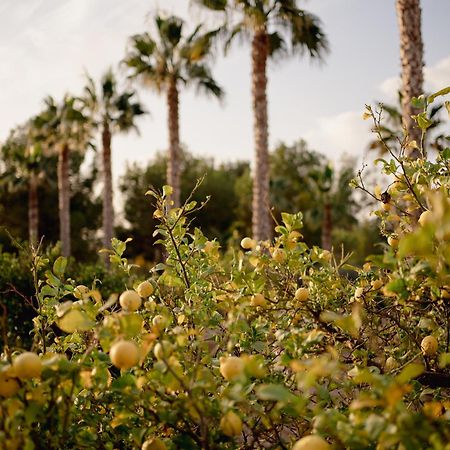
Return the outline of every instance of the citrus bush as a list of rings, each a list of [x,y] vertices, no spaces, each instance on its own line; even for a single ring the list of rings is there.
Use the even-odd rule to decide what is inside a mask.
[[[0,371],[0,445],[6,449],[71,448],[215,449],[260,448],[307,450],[346,449],[450,449],[450,321],[450,261],[449,148],[428,160],[420,144],[404,141],[399,154],[391,153],[391,160],[380,161],[390,178],[386,188],[371,193],[381,206],[377,211],[386,240],[383,254],[369,259],[362,269],[347,265],[348,258],[302,243],[302,214],[283,214],[273,242],[257,242],[244,236],[240,247],[221,253],[217,242],[208,240],[198,228],[190,229],[191,218],[203,205],[189,200],[180,208],[170,208],[171,188],[149,193],[155,200],[155,217],[160,222],[155,232],[166,251],[166,261],[153,267],[144,283],[131,277],[115,295],[104,296],[100,285],[80,285],[65,276],[67,260],[59,257],[38,284],[36,295],[40,313],[34,320],[35,331],[32,352],[5,345]],[[114,239],[110,260],[128,276],[134,269],[123,256],[127,244]],[[422,152],[422,157],[412,161],[404,153],[416,145]],[[353,185],[369,192],[361,176]],[[366,112],[379,127],[377,111]],[[421,99],[425,110],[433,96]],[[418,122],[426,132],[426,121]],[[356,274],[350,281],[349,270]]]

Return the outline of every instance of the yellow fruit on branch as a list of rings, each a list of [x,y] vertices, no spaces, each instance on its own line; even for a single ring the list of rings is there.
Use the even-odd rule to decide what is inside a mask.
[[[385,366],[386,371],[390,371],[389,372],[398,368],[399,366],[399,365],[397,361],[394,357],[391,356],[386,359]]]
[[[166,359],[169,357],[172,352],[172,346],[170,342],[167,341],[157,342],[153,350],[155,356],[157,360],[162,361],[165,357]]]
[[[83,285],[80,285],[76,286],[73,292],[73,294],[76,298],[81,300],[89,294],[89,289],[87,286]]]
[[[332,448],[324,439],[319,436],[315,435],[310,435],[302,438],[295,443],[292,450],[328,450]]]
[[[371,283],[373,289],[376,290],[380,289],[384,284],[383,280],[379,279],[375,279],[377,280],[373,280]]]
[[[364,296],[364,288],[362,287],[357,287],[355,290],[354,296],[355,300],[361,300]]]
[[[223,433],[227,436],[231,437],[239,435],[242,433],[242,422],[240,418],[237,414],[232,411],[228,411],[221,419],[220,424],[220,428]]]
[[[140,357],[140,353],[138,347],[133,341],[122,340],[117,342],[112,345],[109,353],[111,361],[113,365],[120,369],[129,369],[137,365],[139,361]]]
[[[153,438],[146,440],[143,444],[140,450],[166,450],[167,446],[165,444],[161,439],[157,438]]]
[[[258,293],[253,295],[252,294],[251,300],[250,302],[251,306],[257,307],[258,306],[262,307],[266,305],[266,300],[262,294]]]
[[[286,259],[286,253],[283,249],[279,248],[275,248],[272,254],[273,261],[274,260],[279,263],[283,263]]]
[[[123,309],[130,312],[136,311],[141,306],[142,300],[140,296],[136,291],[132,290],[127,290],[122,293],[119,298],[119,302]]]
[[[399,240],[396,238],[392,236],[389,236],[387,240],[388,244],[393,248],[397,248],[399,243]]]
[[[159,329],[161,329],[165,327],[167,322],[164,316],[160,315],[156,315],[152,320],[152,322],[153,326]]]
[[[424,337],[421,342],[421,348],[424,355],[429,356],[433,356],[437,353],[438,347],[438,343],[437,339],[433,336],[431,335],[427,335],[429,336]]]
[[[136,290],[139,296],[143,298],[146,298],[152,295],[154,291],[154,288],[152,284],[148,281],[143,281],[143,282],[139,284]]]
[[[240,377],[244,372],[245,366],[245,362],[241,358],[234,356],[228,357],[220,357],[220,372],[224,378],[228,381],[236,379]]]
[[[295,300],[300,301],[305,301],[309,299],[309,289],[302,287],[297,289],[294,296]]]
[[[244,237],[241,241],[241,247],[246,250],[248,250],[252,249],[256,247],[256,241],[248,237]]]
[[[425,210],[420,216],[418,220],[418,223],[422,226],[428,225],[433,223],[433,221],[432,212],[429,210]]]
[[[9,375],[5,372],[0,372],[0,396],[3,397],[7,398],[12,396],[16,394],[20,388],[20,386],[17,380]]]
[[[32,352],[25,352],[16,357],[13,362],[13,370],[16,376],[22,380],[40,377],[42,370],[42,363],[38,355]]]

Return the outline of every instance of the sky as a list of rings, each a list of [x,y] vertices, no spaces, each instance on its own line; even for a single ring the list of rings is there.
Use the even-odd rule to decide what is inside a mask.
[[[338,160],[343,153],[364,158],[370,134],[369,124],[361,119],[365,104],[381,100],[387,102],[395,101],[400,69],[399,43],[394,0],[311,0],[297,2],[301,7],[316,14],[321,20],[332,49],[322,63],[311,62],[305,56],[268,64],[269,133],[271,150],[280,142],[291,144],[301,138],[305,138],[310,147],[325,154],[332,160]],[[6,138],[10,129],[40,111],[44,96],[51,95],[58,99],[66,92],[81,94],[86,71],[98,80],[109,66],[116,67],[125,54],[129,35],[150,30],[153,12],[160,10],[186,18],[188,28],[193,28],[195,24],[212,20],[211,15],[189,6],[188,0],[0,0],[0,142]],[[201,97],[190,91],[180,93],[180,139],[193,154],[212,157],[217,161],[251,160],[253,155],[253,124],[251,107],[250,48],[246,43],[236,43],[227,57],[218,54],[213,69],[214,76],[227,93],[224,101]],[[113,170],[116,181],[130,163],[147,164],[157,151],[167,149],[167,119],[165,98],[137,86],[140,99],[150,114],[139,119],[140,134],[116,135],[113,140]],[[450,84],[450,0],[422,0],[422,28],[425,50],[425,68],[426,90],[437,90]]]

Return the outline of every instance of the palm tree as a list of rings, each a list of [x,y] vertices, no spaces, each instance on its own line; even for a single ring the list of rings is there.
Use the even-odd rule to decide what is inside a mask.
[[[272,224],[269,208],[269,165],[268,142],[267,85],[266,67],[268,58],[283,55],[308,52],[311,58],[320,58],[328,47],[327,41],[321,28],[319,19],[312,14],[298,8],[296,0],[197,0],[197,2],[210,9],[227,13],[231,20],[235,19],[228,28],[229,32],[226,47],[237,35],[243,35],[251,38],[253,110],[254,119],[255,162],[253,180],[252,223],[253,237],[258,240],[270,239],[272,234]]]
[[[423,93],[423,44],[421,30],[421,13],[420,0],[396,0],[396,6],[398,23],[400,35],[400,47],[402,94],[402,112],[403,124],[410,140],[414,140],[420,145],[422,132],[416,125],[411,116],[417,114],[422,111],[413,107],[411,103],[413,97],[417,97]],[[411,155],[418,158],[419,152],[417,151]]]
[[[103,243],[104,247],[109,247],[113,236],[114,218],[112,176],[111,149],[112,135],[116,132],[127,132],[133,129],[138,131],[135,121],[137,116],[144,114],[144,111],[140,103],[134,99],[135,91],[129,90],[120,92],[115,75],[110,68],[101,79],[99,96],[98,94],[93,79],[88,76],[85,99],[93,115],[99,123],[101,128],[102,142],[103,190]],[[108,257],[105,261],[109,262]]]
[[[155,17],[156,33],[155,40],[148,32],[131,37],[130,49],[123,62],[131,69],[131,77],[139,79],[144,85],[149,86],[159,92],[165,92],[168,110],[169,154],[167,170],[167,183],[173,187],[172,201],[175,207],[180,206],[180,174],[181,170],[180,159],[179,120],[179,93],[180,85],[193,85],[198,89],[221,99],[223,92],[213,78],[207,60],[212,52],[212,41],[217,31],[201,33],[201,25],[197,26],[193,32],[187,36],[183,36],[184,22],[180,19],[173,16],[167,18]]]
[[[59,213],[60,235],[63,256],[68,257],[71,253],[70,210],[70,151],[84,152],[90,143],[93,125],[92,121],[86,113],[86,106],[81,99],[66,94],[61,103],[57,104],[52,97],[46,98],[44,111],[33,120],[36,131],[36,139],[40,141],[47,151],[56,152],[58,156],[57,176],[58,180],[58,207]]]
[[[2,147],[2,158],[5,164],[6,169],[2,176],[2,181],[10,184],[14,184],[16,188],[20,188],[25,182],[28,192],[28,231],[29,241],[31,245],[36,245],[39,238],[39,212],[38,189],[44,177],[45,165],[48,160],[44,157],[41,146],[34,142],[32,120],[25,124],[12,129],[7,139]]]

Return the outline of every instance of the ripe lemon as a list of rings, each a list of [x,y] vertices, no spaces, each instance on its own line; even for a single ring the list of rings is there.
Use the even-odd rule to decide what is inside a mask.
[[[281,263],[285,261],[286,259],[286,254],[284,250],[280,248],[277,248],[273,251],[272,256],[272,257],[276,262]]]
[[[424,337],[421,342],[421,348],[423,353],[428,356],[432,356],[436,354],[438,349],[438,343],[437,339],[433,336],[431,335],[427,335],[429,336]]]
[[[241,245],[243,249],[249,250],[254,248],[256,245],[256,241],[248,237],[244,237],[241,241]]]
[[[380,289],[384,284],[383,280],[379,279],[375,279],[377,280],[373,280],[371,283],[373,289],[376,290]]]
[[[391,356],[387,358],[385,364],[385,369],[390,372],[391,371],[396,369],[400,366],[399,365],[397,361],[394,357]]]
[[[136,291],[132,290],[127,290],[122,293],[119,298],[119,302],[123,309],[132,312],[137,310],[141,306],[142,300],[138,293]]]
[[[260,306],[262,307],[266,305],[266,300],[262,294],[258,293],[253,295],[252,295],[250,304],[255,307]]]
[[[237,414],[232,411],[228,411],[220,420],[220,428],[223,433],[227,436],[231,437],[242,434],[242,422],[240,418]]]
[[[389,236],[387,240],[388,244],[393,248],[397,248],[399,243],[399,240],[396,238],[392,236]]]
[[[293,450],[329,450],[331,447],[324,439],[319,436],[315,435],[310,435],[302,438],[296,442],[292,449]]]
[[[301,287],[296,290],[294,298],[298,301],[305,301],[309,299],[309,291],[307,288]]]
[[[10,397],[16,394],[20,388],[20,386],[18,382],[15,378],[10,377],[7,373],[1,372],[0,373],[0,396],[5,398]]]
[[[239,377],[243,374],[245,367],[245,362],[241,358],[234,356],[228,357],[220,357],[220,372],[224,378],[228,381],[235,379]]]
[[[152,284],[148,281],[142,281],[137,288],[137,292],[140,297],[145,298],[146,298],[152,295],[154,291],[154,288]]]
[[[112,345],[110,351],[110,358],[113,365],[120,369],[128,369],[138,364],[140,356],[138,347],[133,341],[121,340]]]
[[[38,377],[41,375],[42,369],[42,364],[40,359],[38,355],[32,352],[25,352],[16,357],[13,363],[13,370],[17,377],[23,380]]]
[[[158,438],[152,438],[150,439],[145,441],[140,449],[145,450],[166,450],[167,448],[163,441]]]
[[[355,290],[354,296],[355,300],[359,300],[363,298],[364,294],[364,288],[362,287],[357,287]]]
[[[207,254],[211,254],[213,251],[215,247],[215,245],[213,241],[207,241],[204,246],[203,249],[203,251]]]
[[[418,223],[422,226],[428,225],[433,223],[432,212],[428,210],[425,210],[420,216],[418,220]]]
[[[156,315],[152,320],[152,324],[156,327],[160,329],[164,328],[166,324],[166,320],[164,316],[160,315]]]
[[[73,294],[76,298],[81,300],[82,299],[89,293],[89,289],[87,286],[83,285],[79,285],[77,286],[76,286],[73,292]]]
[[[155,346],[153,350],[155,356],[157,360],[161,360],[165,358],[169,357],[172,352],[172,345],[167,341],[161,341],[163,342],[158,342]]]

